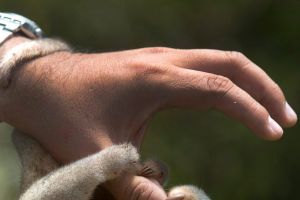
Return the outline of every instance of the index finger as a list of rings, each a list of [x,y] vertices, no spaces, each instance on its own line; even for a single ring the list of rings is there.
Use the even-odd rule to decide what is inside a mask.
[[[211,73],[224,76],[228,78],[241,88],[251,95],[255,99],[263,105],[268,111],[272,117],[274,119],[281,125],[285,127],[293,126],[297,120],[297,116],[295,113],[286,101],[283,93],[279,86],[259,67],[242,54],[238,52],[211,50],[202,49],[204,50],[175,50],[173,54],[177,56],[171,56],[173,63],[180,67]]]

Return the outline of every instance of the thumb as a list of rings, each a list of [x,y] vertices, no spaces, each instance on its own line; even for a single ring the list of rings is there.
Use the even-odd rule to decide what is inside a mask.
[[[121,176],[114,180],[105,183],[104,185],[115,198],[117,200],[165,200],[167,197],[166,193],[157,181],[148,179],[144,177],[132,175],[133,174],[124,174]]]

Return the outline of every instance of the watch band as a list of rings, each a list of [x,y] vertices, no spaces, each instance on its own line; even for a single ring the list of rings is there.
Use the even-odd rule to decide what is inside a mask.
[[[12,13],[4,13],[0,12],[0,44],[1,44],[6,40],[16,33],[21,33],[28,37],[33,39],[38,38],[42,38],[43,34],[42,30],[38,27],[36,23],[20,15]]]

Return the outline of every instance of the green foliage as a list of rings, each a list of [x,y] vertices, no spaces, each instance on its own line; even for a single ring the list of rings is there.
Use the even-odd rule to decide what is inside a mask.
[[[153,0],[149,1],[131,0],[79,0],[75,1],[67,0],[62,1],[48,0],[41,1],[35,0],[22,1],[18,0],[1,0],[1,10],[20,13],[38,22],[49,36],[58,36],[68,41],[81,51],[107,51],[142,47],[147,46],[167,46],[179,48],[212,48],[241,51],[263,68],[283,89],[290,104],[299,112],[300,108],[299,50],[300,46],[300,2],[296,0],[287,1],[267,0],[258,1],[242,0],[231,1],[187,0]],[[300,184],[300,172],[299,126],[287,130],[283,139],[275,142],[262,141],[254,136],[243,126],[214,111],[204,112],[171,110],[162,112],[155,117],[152,123],[143,148],[144,156],[158,157],[169,163],[171,171],[170,185],[185,183],[193,183],[202,187],[210,194],[213,199],[273,199],[300,199],[298,188]],[[7,127],[1,128],[0,143],[0,199],[11,200],[16,198],[19,164],[10,143]]]

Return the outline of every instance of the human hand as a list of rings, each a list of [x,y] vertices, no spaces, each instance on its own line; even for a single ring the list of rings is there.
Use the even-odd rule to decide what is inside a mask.
[[[114,143],[133,142],[137,147],[141,144],[148,122],[157,111],[170,107],[187,107],[202,110],[210,108],[215,108],[243,123],[259,136],[263,138],[272,140],[279,139],[282,135],[283,131],[276,121],[283,127],[293,126],[297,120],[297,116],[287,105],[283,94],[279,87],[258,67],[240,53],[211,50],[183,50],[167,48],[145,48],[126,51],[97,54],[75,54],[67,52],[61,52],[37,59],[19,68],[14,75],[11,86],[3,92],[0,106],[3,120],[20,129],[30,134],[43,144],[56,159],[62,162],[68,162],[100,150]],[[140,177],[131,177],[132,188],[142,184],[140,192],[134,192],[134,194],[147,194],[143,190],[150,191],[152,195],[158,192],[159,198],[150,196],[148,199],[164,199],[164,195],[156,184],[147,180],[148,187],[144,186],[145,180]],[[125,182],[116,180],[116,185],[110,186],[110,190],[114,190]],[[147,199],[144,195],[140,195],[140,199]],[[141,180],[135,184],[133,179]]]

